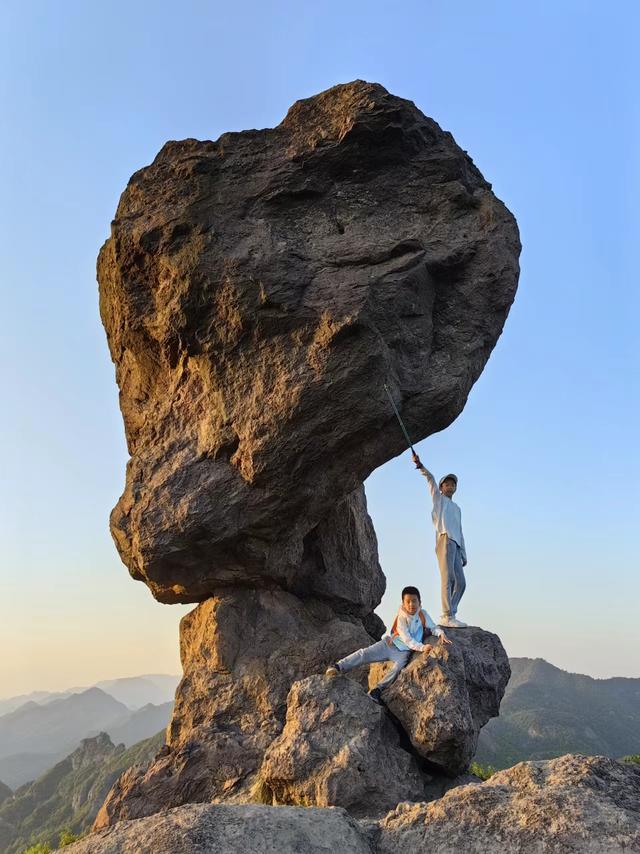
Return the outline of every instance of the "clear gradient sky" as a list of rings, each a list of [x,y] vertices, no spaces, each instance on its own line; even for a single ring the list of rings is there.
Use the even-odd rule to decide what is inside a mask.
[[[123,488],[126,454],[114,375],[98,313],[95,259],[128,178],[172,138],[214,139],[224,131],[277,125],[293,101],[355,78],[378,82],[411,101],[455,136],[518,219],[523,243],[521,286],[503,334],[461,417],[448,429],[420,444],[421,457],[437,474],[456,470],[469,555],[468,588],[459,616],[499,633],[510,655],[541,656],[566,669],[598,676],[640,676],[639,479],[638,227],[640,115],[637,96],[640,7],[634,2],[529,2],[454,0],[407,2],[197,2],[5,0],[0,5],[0,79],[3,129],[0,138],[0,246],[2,405],[0,697],[34,689],[56,689],[145,672],[179,672],[177,622],[187,608],[156,604],[144,586],[129,579],[108,533],[108,514]],[[438,614],[438,582],[426,486],[406,454],[373,473],[366,486],[389,588],[379,611],[388,622],[403,584],[418,583],[428,610]]]

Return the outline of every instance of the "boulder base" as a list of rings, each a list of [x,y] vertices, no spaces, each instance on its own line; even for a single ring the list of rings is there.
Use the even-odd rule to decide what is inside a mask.
[[[148,768],[132,768],[116,782],[95,821],[97,829],[123,819],[136,818],[189,802],[212,801],[248,802],[258,797],[255,790],[260,784],[257,774],[268,746],[280,735],[285,723],[287,697],[292,683],[311,674],[323,673],[328,663],[373,640],[356,617],[338,615],[324,602],[300,599],[282,591],[225,589],[216,597],[207,600],[182,619],[180,635],[184,676],[178,687],[172,720],[168,729],[168,746]],[[366,682],[365,672],[358,677]]]
[[[348,679],[313,676],[293,684],[288,696],[286,724],[282,733],[267,750],[260,775],[274,804],[342,806],[355,816],[377,816],[383,814],[401,801],[420,801],[425,799],[425,778],[420,771],[413,755],[401,747],[399,734],[384,710],[370,699],[361,686]]]
[[[394,683],[383,692],[384,702],[408,735],[415,750],[421,757],[451,776],[465,773],[475,753],[480,729],[492,717],[497,716],[510,674],[508,657],[497,635],[474,627],[450,630],[446,634],[452,641],[451,645],[442,645],[435,639],[432,654],[416,654]],[[371,686],[377,683],[389,665],[376,665],[371,668],[369,680]]]

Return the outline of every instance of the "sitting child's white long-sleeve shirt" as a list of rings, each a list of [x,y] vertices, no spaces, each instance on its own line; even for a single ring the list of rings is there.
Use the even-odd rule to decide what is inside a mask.
[[[433,501],[432,519],[436,532],[436,537],[442,534],[446,534],[460,546],[463,562],[466,563],[467,557],[461,521],[461,509],[453,500],[442,494],[431,472],[422,465],[419,470],[427,480]]]
[[[443,633],[441,629],[437,627],[430,615],[424,609],[420,609],[416,614],[412,616],[405,611],[403,607],[400,607],[397,614],[395,624],[397,635],[392,636],[393,643],[399,650],[410,650],[418,652],[425,651],[426,645],[422,643],[423,631],[423,623],[420,617],[420,610],[424,614],[426,628],[430,629],[432,634],[438,637]]]

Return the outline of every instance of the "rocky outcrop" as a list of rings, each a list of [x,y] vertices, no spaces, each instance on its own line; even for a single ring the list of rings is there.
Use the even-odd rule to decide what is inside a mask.
[[[292,854],[297,851],[306,854],[334,854],[339,851],[354,854],[373,854],[367,835],[358,824],[341,809],[282,807],[191,804],[135,821],[125,821],[64,848],[65,854],[139,854],[146,851],[155,854],[228,854],[254,852],[261,854]]]
[[[112,515],[111,528],[123,562],[163,602],[200,601],[224,585],[276,585],[314,597],[326,597],[365,616],[383,589],[373,535],[359,489],[369,473],[405,448],[382,384],[387,381],[415,441],[447,426],[460,412],[500,333],[516,291],[520,245],[515,220],[456,141],[410,102],[391,95],[378,85],[355,81],[294,104],[278,128],[223,135],[217,142],[168,142],[151,165],[134,174],[125,190],[98,262],[101,313],[116,371],[129,451],[125,491]],[[344,566],[367,580],[343,584]]]
[[[195,801],[246,802],[260,797],[345,799],[358,812],[366,790],[380,809],[384,799],[371,761],[358,784],[348,785],[334,758],[315,763],[304,755],[303,739],[329,749],[338,745],[354,760],[362,743],[375,743],[386,761],[409,776],[392,797],[407,797],[421,788],[410,753],[398,752],[396,732],[378,710],[363,711],[368,724],[355,733],[356,711],[366,697],[349,686],[326,688],[316,680],[302,716],[335,704],[333,731],[295,733],[293,705],[286,735],[287,696],[293,683],[323,671],[328,663],[380,637],[382,626],[374,612],[385,586],[362,483],[369,473],[405,448],[384,388],[386,382],[416,441],[446,426],[459,414],[500,333],[517,288],[519,244],[516,222],[454,139],[412,104],[375,85],[356,80],[295,104],[278,128],[224,135],[216,142],[183,141],[166,144],[152,164],[134,175],[125,191],[98,262],[101,313],[115,367],[130,456],[124,493],[110,517],[112,534],[128,570],[162,602],[203,602],[181,622],[182,678],[165,749],[146,769],[132,769],[120,778],[95,821],[97,827]],[[288,779],[274,741],[291,738],[300,746]]]
[[[282,733],[268,748],[260,773],[267,796],[276,804],[331,806],[342,806],[355,816],[380,816],[401,801],[419,801],[425,799],[425,779],[418,767],[414,756],[400,745],[400,735],[383,709],[371,700],[360,686],[348,679],[327,679],[321,676],[314,676],[293,684],[288,696],[286,724]]]
[[[434,659],[418,654],[384,696],[395,719],[369,699],[361,686],[367,682],[367,668],[333,680],[320,675],[328,663],[372,641],[357,618],[335,614],[328,604],[301,599],[284,591],[253,591],[242,589],[226,589],[181,620],[181,651],[185,676],[177,689],[174,716],[168,730],[168,745],[148,768],[137,767],[124,774],[111,790],[94,824],[98,829],[123,819],[137,818],[184,803],[206,801],[244,803],[248,801],[323,806],[340,805],[356,815],[377,815],[402,800],[425,800],[441,792],[443,785],[418,767],[422,758],[451,776],[467,771],[480,726],[497,710],[509,674],[507,657],[497,637],[480,629],[458,630],[450,647],[438,647]],[[397,731],[406,732],[402,745]]]
[[[455,788],[443,797],[428,804],[401,804],[379,822],[357,822],[340,809],[212,805],[189,805],[137,821],[126,821],[64,849],[72,854],[133,854],[143,850],[162,854],[203,854],[210,851],[244,854],[248,851],[275,852],[352,852],[356,854],[395,854],[399,851],[427,851],[433,854],[627,854],[640,851],[640,768],[601,757],[567,756],[555,760],[523,763],[493,776],[488,782]]]
[[[467,770],[476,750],[480,729],[491,718],[497,716],[510,674],[508,657],[497,635],[475,627],[449,631],[452,645],[435,644],[430,655],[416,655],[392,685],[384,691],[384,702],[408,735],[417,754],[452,777]],[[376,665],[370,669],[369,682],[373,687],[389,665]]]
[[[324,602],[304,600],[283,591],[254,591],[243,589],[227,589],[205,602],[181,620],[181,656],[185,675],[177,690],[173,719],[168,729],[168,747],[147,769],[135,769],[123,776],[112,790],[95,822],[99,828],[115,821],[147,815],[164,808],[191,802],[219,800],[242,802],[254,799],[258,773],[266,749],[280,734],[285,722],[287,696],[292,683],[313,673],[322,672],[330,661],[373,641],[355,617],[339,616]]]
[[[376,850],[381,854],[395,854],[399,851],[428,851],[436,854],[463,851],[467,854],[624,854],[640,851],[640,767],[627,765],[602,757],[585,757],[569,755],[554,760],[522,763],[496,774],[483,784],[456,788],[432,803],[401,806],[383,820]]]

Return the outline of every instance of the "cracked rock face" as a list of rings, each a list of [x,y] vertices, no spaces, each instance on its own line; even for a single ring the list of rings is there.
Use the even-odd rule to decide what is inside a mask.
[[[425,801],[425,783],[431,780],[421,772],[413,755],[400,745],[400,735],[384,710],[367,696],[363,688],[350,679],[330,679],[317,675],[293,684],[288,696],[286,724],[282,733],[268,748],[259,774],[275,804],[330,806],[341,806],[357,817],[382,815],[401,801]]]
[[[135,767],[122,775],[108,796],[95,822],[96,828],[190,802],[209,801],[245,802],[257,799],[261,783],[258,774],[266,750],[281,733],[285,723],[288,692],[295,681],[314,673],[323,672],[329,662],[373,641],[356,617],[336,615],[324,601],[302,600],[287,592],[230,588],[207,600],[182,619],[180,630],[184,676],[177,690],[173,717],[168,729],[168,746],[147,768]],[[366,683],[365,672],[358,677]]]
[[[370,472],[405,448],[382,384],[387,382],[415,441],[447,426],[460,412],[500,333],[516,291],[520,245],[516,221],[452,137],[412,105],[374,84],[355,81],[294,104],[277,128],[225,134],[216,141],[167,142],[152,164],[133,175],[124,193],[98,263],[101,313],[114,363],[130,455],[124,492],[112,514],[111,529],[124,563],[162,602],[201,601],[223,585],[272,585],[335,602],[365,617],[384,588],[371,527],[359,489]],[[357,567],[357,578],[343,584],[333,570],[336,557]]]

